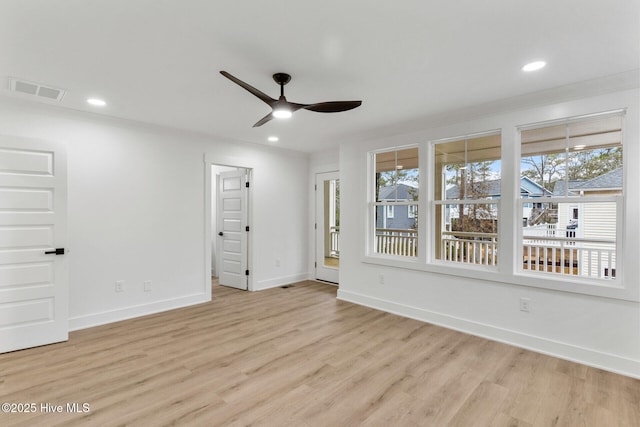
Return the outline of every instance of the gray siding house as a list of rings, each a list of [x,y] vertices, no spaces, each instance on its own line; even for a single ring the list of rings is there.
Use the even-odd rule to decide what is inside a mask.
[[[397,229],[408,230],[416,228],[417,220],[417,211],[415,206],[409,205],[388,205],[384,206],[377,206],[376,215],[376,228],[381,229]],[[403,184],[398,184],[379,188],[378,201],[394,202],[409,202],[417,199],[418,188]]]

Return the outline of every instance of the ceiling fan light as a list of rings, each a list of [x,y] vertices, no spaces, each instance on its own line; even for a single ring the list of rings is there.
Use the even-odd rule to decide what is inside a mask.
[[[278,108],[273,110],[273,116],[277,118],[290,118],[292,115],[292,111],[286,108]]]

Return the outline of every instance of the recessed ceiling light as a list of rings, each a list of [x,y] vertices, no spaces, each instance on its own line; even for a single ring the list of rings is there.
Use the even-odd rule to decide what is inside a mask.
[[[97,106],[101,107],[106,105],[106,103],[104,100],[96,98],[89,98],[88,100],[87,98],[87,103],[91,104],[89,105]]]
[[[544,61],[534,61],[523,66],[522,69],[523,71],[528,72],[535,71],[540,69],[546,66],[546,62]]]
[[[268,141],[271,142],[276,142],[280,139],[278,137],[274,136],[270,136],[269,138],[268,136]]]

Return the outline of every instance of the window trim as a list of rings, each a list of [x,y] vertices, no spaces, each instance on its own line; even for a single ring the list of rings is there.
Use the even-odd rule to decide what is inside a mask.
[[[416,143],[367,151],[367,161],[366,165],[367,171],[367,196],[366,200],[367,210],[365,225],[365,252],[364,257],[369,257],[372,259],[387,259],[392,260],[397,259],[412,263],[420,262],[420,255],[416,256],[411,256],[376,253],[376,211],[378,206],[383,206],[386,214],[387,207],[404,206],[414,205],[419,206],[420,201],[423,197],[423,183],[421,163],[422,155],[422,149],[421,144]],[[418,149],[418,200],[407,200],[391,202],[387,201],[377,201],[375,185],[370,184],[375,182],[376,172],[376,154],[407,150],[409,149]],[[421,236],[422,230],[418,229],[416,235],[416,250],[419,255],[422,251],[421,246]]]
[[[622,290],[626,289],[624,283],[624,256],[623,252],[624,244],[623,239],[624,233],[623,229],[626,225],[624,218],[624,208],[626,196],[626,183],[627,157],[625,153],[625,139],[626,109],[616,109],[543,121],[516,126],[515,157],[518,164],[515,172],[521,177],[522,142],[521,137],[523,132],[542,128],[580,123],[591,120],[612,117],[621,117],[621,146],[623,150],[622,160],[623,164],[623,182],[621,195],[581,196],[555,196],[545,197],[545,202],[556,203],[566,203],[572,205],[585,203],[612,202],[616,203],[616,222],[622,226],[616,226],[616,280],[552,274],[544,273],[544,277],[540,276],[541,272],[525,271],[521,262],[523,258],[523,241],[522,226],[517,226],[514,234],[516,243],[513,276],[518,277],[533,277],[537,280],[565,283],[574,283],[585,288],[602,287],[609,289],[617,289]],[[515,200],[514,206],[516,210],[515,214],[519,216],[522,212],[523,204],[531,199],[518,195]],[[583,291],[578,293],[591,294]],[[543,287],[541,282],[537,287]]]
[[[436,235],[436,218],[435,211],[438,206],[449,204],[497,204],[497,218],[500,222],[501,203],[502,197],[492,199],[488,198],[483,199],[479,198],[475,199],[471,198],[459,199],[435,199],[436,190],[435,187],[435,181],[432,176],[425,174],[429,179],[427,185],[429,189],[428,203],[430,208],[427,213],[429,216],[429,228],[426,232],[426,236],[428,251],[427,264],[438,265],[445,266],[456,271],[463,271],[467,270],[496,272],[500,270],[500,265],[486,265],[466,263],[436,259],[437,248]],[[502,129],[492,129],[484,131],[469,133],[461,135],[431,140],[426,142],[428,148],[429,158],[429,162],[427,166],[432,173],[435,173],[436,149],[437,145],[469,139],[473,139],[492,136],[500,136],[500,156],[499,160],[503,163],[503,153],[502,149],[503,133]],[[498,258],[501,258],[501,246],[503,245],[498,244],[497,249]],[[497,238],[500,242],[500,226],[498,226]],[[500,177],[503,177],[501,164],[501,170]]]

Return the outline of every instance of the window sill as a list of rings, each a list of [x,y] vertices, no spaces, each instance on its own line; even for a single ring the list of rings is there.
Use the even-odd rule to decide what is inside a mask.
[[[424,263],[421,259],[403,259],[399,257],[395,257],[376,255],[364,255],[360,261],[367,264],[404,269],[472,279],[481,281],[529,287],[601,297],[627,301],[640,302],[640,296],[637,288],[634,292],[624,287],[621,277],[614,281],[603,283],[597,280],[580,278],[580,279],[560,278],[545,276],[541,277],[543,273],[507,272],[501,271],[500,267],[467,265],[454,265],[450,263],[440,262],[429,264]]]

